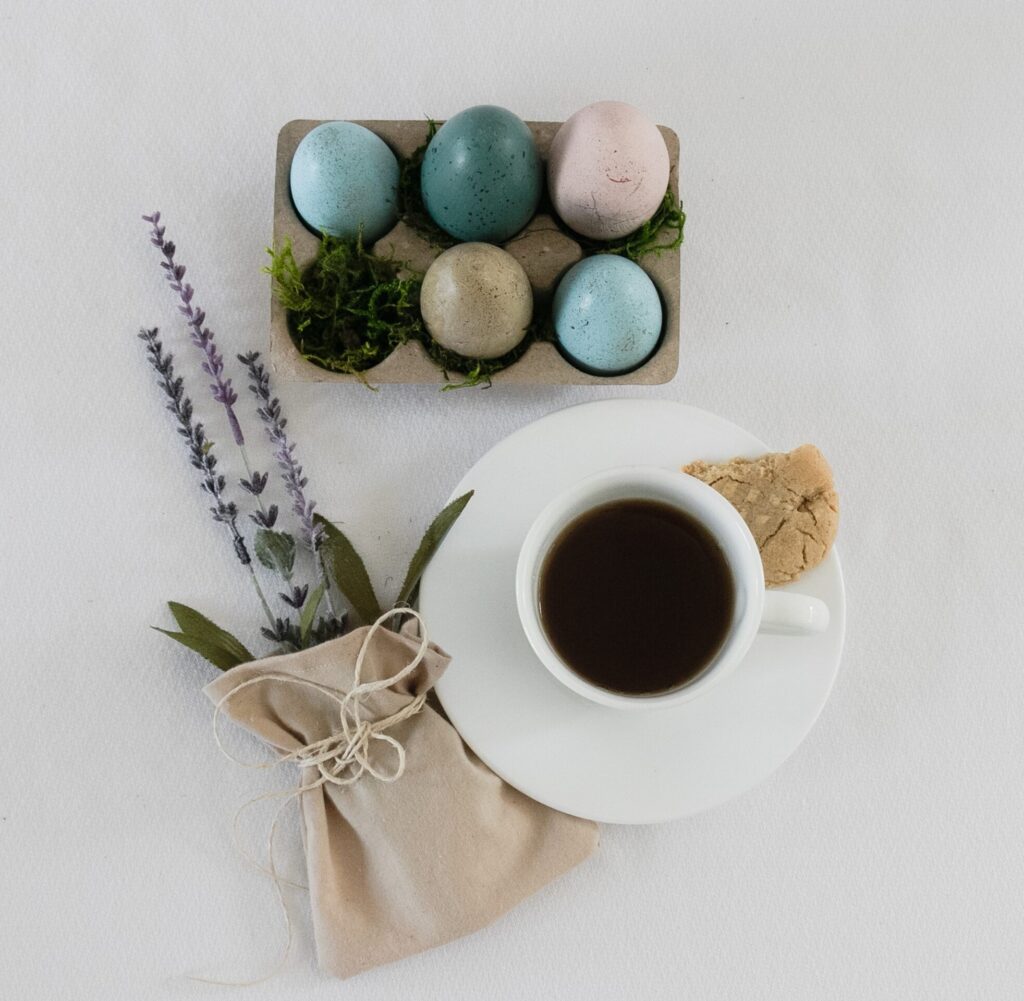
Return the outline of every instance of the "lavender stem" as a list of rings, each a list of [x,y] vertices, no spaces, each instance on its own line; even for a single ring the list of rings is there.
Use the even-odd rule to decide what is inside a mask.
[[[183,282],[186,271],[185,266],[175,262],[176,245],[172,242],[164,239],[165,227],[160,225],[161,212],[155,212],[142,218],[151,224],[151,243],[159,249],[165,259],[160,263],[167,281],[180,300],[179,311],[185,318],[189,327],[193,344],[203,352],[205,357],[203,369],[213,381],[210,387],[215,400],[224,406],[235,442],[239,447],[244,446],[244,437],[233,408],[238,396],[232,388],[230,378],[225,379],[223,375],[224,366],[223,357],[216,349],[213,332],[204,326],[206,317],[205,311],[191,303],[194,291],[191,285]]]
[[[256,483],[246,448],[243,432],[234,410],[238,395],[233,389],[230,378],[224,378],[224,358],[217,350],[213,331],[205,326],[206,312],[193,303],[194,288],[184,281],[187,268],[175,261],[176,245],[165,237],[166,226],[160,225],[161,213],[157,211],[141,218],[150,224],[151,243],[159,249],[164,258],[161,264],[166,280],[179,299],[179,311],[184,317],[189,328],[192,343],[204,353],[203,371],[213,380],[210,387],[214,400],[223,405],[233,438],[240,451],[248,479],[243,485]],[[264,527],[271,527],[275,518],[264,506],[260,493],[251,489],[263,518],[257,520]]]
[[[184,395],[184,379],[175,375],[172,354],[164,352],[162,343],[158,337],[158,328],[140,330],[138,337],[146,344],[147,357],[157,376],[158,383],[168,399],[166,407],[176,418],[178,434],[186,440],[192,466],[200,472],[202,489],[212,498],[211,514],[216,522],[224,524],[230,533],[234,551],[239,561],[246,569],[267,618],[272,628],[277,624],[256,576],[245,540],[237,526],[238,511],[236,503],[224,499],[225,477],[217,471],[217,462],[212,443],[206,437],[203,423],[192,421],[193,407],[190,398]]]
[[[271,395],[269,375],[257,351],[238,356],[239,361],[246,366],[250,380],[249,388],[259,403],[257,412],[266,427],[267,435],[274,447],[279,470],[287,491],[293,502],[292,509],[300,524],[300,539],[313,555],[319,584],[323,586],[330,615],[336,619],[337,614],[322,552],[323,530],[314,522],[315,502],[307,500],[305,490],[307,483],[302,467],[294,457],[295,444],[289,440],[286,430],[287,420],[282,417],[279,399]]]

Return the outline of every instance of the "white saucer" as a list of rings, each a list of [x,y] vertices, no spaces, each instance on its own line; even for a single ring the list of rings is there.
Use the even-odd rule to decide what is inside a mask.
[[[421,585],[420,606],[431,635],[454,659],[436,689],[450,719],[467,743],[497,774],[532,798],[570,814],[612,823],[654,823],[700,812],[749,790],[779,767],[803,740],[821,711],[837,673],[843,642],[846,603],[839,559],[835,552],[792,588],[825,600],[832,614],[828,631],[814,636],[759,635],[746,658],[733,675],[701,697],[676,707],[648,712],[624,712],[591,703],[558,683],[534,655],[519,624],[514,587],[517,554],[531,522],[554,494],[583,477],[619,465],[648,464],[674,468],[698,458],[717,460],[764,453],[768,447],[744,430],[705,411],[667,401],[613,400],[580,405],[550,415],[507,437],[477,462],[454,491],[453,497],[473,488],[475,495],[428,568]]]

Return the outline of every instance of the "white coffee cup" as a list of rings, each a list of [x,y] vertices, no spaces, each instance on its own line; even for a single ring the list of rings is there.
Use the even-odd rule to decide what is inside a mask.
[[[532,524],[521,547],[516,572],[516,598],[522,626],[535,653],[552,675],[569,689],[601,705],[623,709],[653,709],[679,704],[698,697],[731,673],[747,653],[758,631],[798,634],[822,632],[829,623],[829,608],[817,598],[786,591],[766,591],[759,551],[750,530],[737,510],[713,488],[686,474],[655,467],[636,466],[608,470],[574,484],[551,500]],[[645,695],[629,695],[612,692],[592,684],[565,663],[550,643],[543,628],[539,598],[539,581],[546,554],[565,527],[583,513],[601,504],[624,499],[656,500],[674,506],[699,521],[715,538],[729,566],[735,590],[732,619],[724,642],[703,671],[684,686],[668,692]]]

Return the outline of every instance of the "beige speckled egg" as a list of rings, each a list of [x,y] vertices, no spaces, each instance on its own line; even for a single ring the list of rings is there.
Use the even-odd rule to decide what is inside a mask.
[[[428,332],[441,347],[470,358],[481,359],[498,358],[512,350],[523,340],[532,317],[533,298],[531,286],[523,267],[506,251],[487,243],[463,243],[448,249],[437,258],[426,272],[420,294],[421,313]]]
[[[551,145],[548,163],[548,184],[551,200],[559,216],[575,231],[592,239],[609,240],[628,235],[653,216],[663,199],[669,182],[670,160],[665,141],[656,125],[633,106],[621,102],[603,101],[588,106],[573,114],[558,130]]]

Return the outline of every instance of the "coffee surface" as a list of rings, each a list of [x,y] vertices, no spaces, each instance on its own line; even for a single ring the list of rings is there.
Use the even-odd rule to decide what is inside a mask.
[[[733,614],[734,588],[730,569],[716,540],[696,519],[666,503],[640,499],[624,499],[597,506],[569,523],[555,540],[542,565],[539,586],[540,620],[552,646],[571,669],[588,681],[610,691],[627,694],[656,694],[679,688],[699,676],[715,656],[726,637]]]

